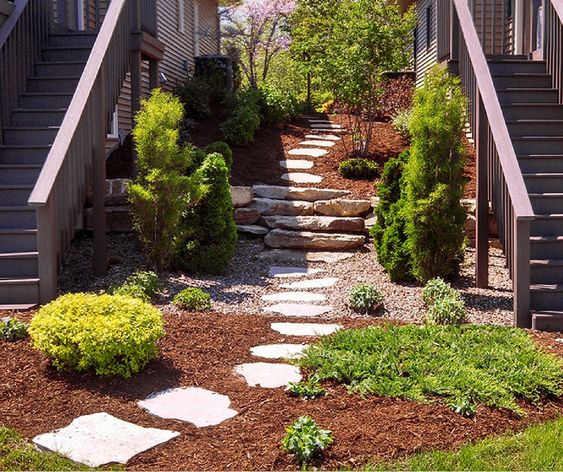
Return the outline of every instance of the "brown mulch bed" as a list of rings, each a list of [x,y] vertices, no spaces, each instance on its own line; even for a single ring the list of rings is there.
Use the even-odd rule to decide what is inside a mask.
[[[132,379],[101,379],[91,375],[69,375],[54,372],[43,357],[32,349],[27,341],[15,343],[0,342],[0,355],[4,362],[0,375],[0,408],[3,423],[29,437],[65,426],[78,416],[103,411],[143,426],[171,429],[182,433],[178,438],[134,458],[127,468],[142,470],[241,470],[298,469],[297,464],[278,447],[286,427],[300,415],[309,414],[323,427],[333,430],[335,442],[318,465],[328,469],[358,467],[369,462],[401,456],[425,449],[452,449],[470,441],[512,430],[519,430],[531,424],[563,415],[563,400],[549,402],[541,409],[526,405],[527,416],[519,418],[509,412],[480,407],[475,418],[467,419],[455,414],[440,403],[423,404],[397,399],[351,395],[342,386],[328,385],[328,397],[308,402],[290,397],[281,389],[250,388],[231,371],[239,363],[257,361],[250,356],[249,347],[266,343],[302,342],[303,338],[284,337],[270,329],[270,322],[282,320],[275,317],[207,314],[169,313],[165,316],[167,336],[161,341],[161,357]],[[153,392],[177,386],[198,386],[229,395],[239,415],[215,427],[197,429],[189,424],[153,417],[136,406],[136,402]],[[544,333],[536,337],[544,345],[554,345],[556,335]],[[366,326],[371,321],[342,319],[341,323],[348,327]]]

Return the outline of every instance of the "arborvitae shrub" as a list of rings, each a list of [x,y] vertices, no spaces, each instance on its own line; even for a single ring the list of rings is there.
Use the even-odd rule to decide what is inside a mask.
[[[353,159],[348,159],[340,163],[339,168],[339,172],[344,178],[359,180],[373,180],[379,174],[379,165],[375,162],[368,159],[360,158],[355,158]]]
[[[127,378],[143,369],[147,363],[157,355],[156,341],[164,335],[162,316],[158,309],[140,300],[126,296],[99,295],[78,293],[65,295],[42,307],[31,322],[29,331],[34,347],[49,357],[54,367],[59,370],[70,370],[79,372],[92,371],[99,375],[118,375]]]
[[[461,89],[459,79],[449,75],[445,68],[437,66],[428,73],[424,86],[416,90],[410,124],[410,130],[412,139],[411,156],[405,167],[405,180],[407,204],[405,210],[407,224],[406,229],[413,273],[417,280],[424,282],[434,277],[450,278],[457,275],[463,257],[466,211],[460,203],[464,193],[464,148],[463,139],[466,120],[466,102]]]
[[[205,147],[204,151],[205,155],[216,153],[220,153],[224,158],[227,166],[231,171],[233,163],[233,153],[231,149],[227,143],[220,141],[211,144]],[[200,161],[203,163],[204,158]]]
[[[179,267],[190,272],[212,274],[221,274],[225,272],[234,254],[237,240],[237,231],[234,219],[229,180],[229,171],[222,154],[214,153],[207,156],[200,169],[203,184],[207,186],[208,191],[205,197],[196,207],[189,209],[184,218],[183,224],[185,228],[182,246],[176,263]]]

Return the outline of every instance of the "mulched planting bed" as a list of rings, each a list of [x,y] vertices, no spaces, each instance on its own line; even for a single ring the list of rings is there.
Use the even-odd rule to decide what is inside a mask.
[[[530,424],[563,415],[563,400],[548,402],[541,408],[523,405],[529,414],[521,419],[508,412],[480,407],[475,418],[467,419],[455,414],[440,403],[420,404],[405,400],[349,395],[342,386],[328,385],[328,397],[309,402],[288,396],[282,389],[251,388],[231,372],[234,365],[261,360],[250,356],[249,347],[266,343],[304,342],[304,338],[287,337],[270,330],[272,321],[291,321],[286,318],[238,315],[166,313],[167,336],[160,343],[161,357],[149,365],[145,371],[129,380],[97,378],[91,375],[60,374],[53,371],[42,356],[31,349],[28,341],[14,343],[0,342],[0,354],[4,364],[0,374],[0,400],[1,422],[21,432],[28,438],[66,425],[78,416],[102,411],[143,426],[171,429],[182,433],[179,437],[166,444],[138,456],[129,463],[128,468],[144,470],[298,469],[297,463],[279,447],[286,426],[303,414],[310,414],[321,427],[333,430],[335,443],[326,453],[323,462],[314,464],[324,468],[359,467],[369,462],[405,455],[424,449],[452,449],[470,441],[512,430],[519,430]],[[176,386],[198,386],[231,396],[232,406],[240,414],[216,427],[197,429],[189,424],[153,417],[139,409],[134,403],[153,392]],[[547,333],[536,336],[541,345],[554,346],[558,335]],[[345,328],[366,326],[377,321],[341,319]],[[290,320],[304,323],[312,320]]]

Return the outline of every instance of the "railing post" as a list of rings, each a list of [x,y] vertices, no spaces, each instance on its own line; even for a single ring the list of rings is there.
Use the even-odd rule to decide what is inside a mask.
[[[55,298],[57,294],[57,275],[58,270],[57,249],[57,221],[54,200],[55,196],[51,196],[46,205],[36,208],[38,246],[38,275],[40,280],[39,291],[39,300],[41,304],[47,303]]]
[[[488,147],[488,131],[487,120],[481,97],[477,93],[476,114],[476,150],[477,172],[476,203],[476,284],[478,288],[487,288],[489,283],[488,276],[488,267],[489,263],[488,250],[488,217],[489,211],[487,175],[488,165],[487,159]]]
[[[515,239],[513,258],[514,263],[513,272],[513,281],[514,303],[515,322],[518,327],[527,328],[531,328],[530,297],[530,220],[519,220],[515,218],[513,223]]]

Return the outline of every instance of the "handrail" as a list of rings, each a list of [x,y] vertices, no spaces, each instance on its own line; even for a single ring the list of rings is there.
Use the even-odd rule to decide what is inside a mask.
[[[11,15],[9,16],[0,29],[0,49],[2,49],[10,36],[14,28],[18,22],[22,14],[25,10],[30,0],[20,0],[14,5],[14,9]]]
[[[459,26],[464,37],[482,102],[491,127],[492,135],[499,155],[499,159],[506,179],[506,183],[516,218],[530,220],[534,218],[534,214],[531,203],[512,143],[485,55],[478,37],[466,0],[453,0],[459,21]]]
[[[559,90],[559,103],[563,103],[563,60],[562,56],[563,44],[563,0],[546,0],[545,8],[543,8],[544,20],[544,57],[546,64],[546,69],[552,78],[553,87]]]

